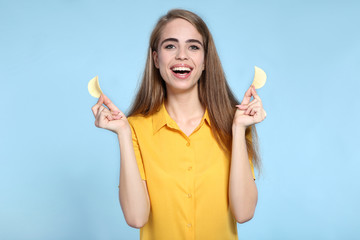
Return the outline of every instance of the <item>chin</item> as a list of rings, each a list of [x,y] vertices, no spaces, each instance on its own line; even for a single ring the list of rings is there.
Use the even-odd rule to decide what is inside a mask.
[[[167,85],[167,89],[168,89],[173,92],[182,92],[180,93],[195,91],[195,90],[197,91],[198,84],[196,83],[191,85],[187,84],[165,84]]]

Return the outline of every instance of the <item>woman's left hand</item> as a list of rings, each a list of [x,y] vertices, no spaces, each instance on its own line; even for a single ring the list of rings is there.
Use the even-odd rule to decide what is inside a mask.
[[[260,98],[257,94],[254,86],[252,84],[248,90],[247,90],[245,94],[242,102],[240,105],[236,105],[237,109],[233,120],[233,127],[240,127],[245,128],[251,125],[258,123],[262,121],[266,118],[266,113],[264,109],[263,108],[262,102]],[[250,103],[251,97],[253,97],[253,99]]]

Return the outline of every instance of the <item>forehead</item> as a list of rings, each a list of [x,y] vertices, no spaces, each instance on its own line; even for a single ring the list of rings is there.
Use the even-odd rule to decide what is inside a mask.
[[[193,25],[189,22],[183,19],[179,18],[173,20],[166,24],[161,33],[161,38],[160,36],[161,41],[168,38],[175,38],[179,40],[181,43],[181,41],[185,41],[189,39],[195,39],[201,41],[199,42],[203,42],[203,40],[202,36]]]

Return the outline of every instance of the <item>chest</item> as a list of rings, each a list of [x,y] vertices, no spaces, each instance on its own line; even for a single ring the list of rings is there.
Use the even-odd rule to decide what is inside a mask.
[[[185,132],[179,129],[169,127],[165,127],[158,132],[149,139],[138,136],[139,143],[143,162],[146,173],[148,179],[152,177],[162,179],[177,180],[181,181],[189,177],[206,176],[210,177],[212,175],[217,176],[222,175],[227,176],[230,164],[230,158],[229,154],[224,152],[218,144],[211,131],[211,129],[208,125],[204,124],[199,129],[197,126],[187,129],[192,132],[187,136]]]
[[[201,121],[201,118],[199,118],[199,119],[191,121],[183,122],[177,122],[177,124],[179,128],[186,136],[190,136],[197,128],[199,125]]]

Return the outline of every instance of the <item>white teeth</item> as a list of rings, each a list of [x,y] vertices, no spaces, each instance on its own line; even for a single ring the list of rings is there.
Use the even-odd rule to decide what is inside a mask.
[[[175,67],[171,69],[174,71],[191,71],[191,69],[187,67]]]

